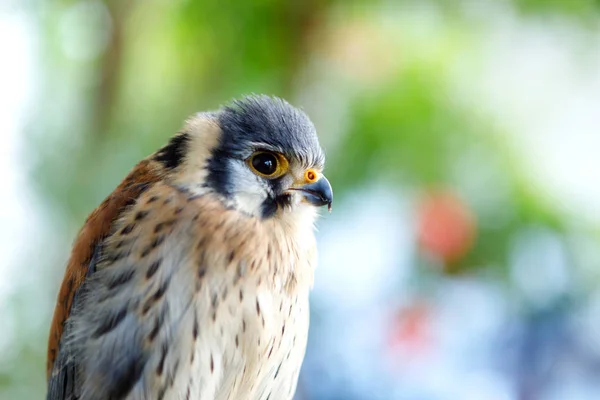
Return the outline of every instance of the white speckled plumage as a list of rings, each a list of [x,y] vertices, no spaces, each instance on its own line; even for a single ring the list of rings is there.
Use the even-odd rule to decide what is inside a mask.
[[[320,151],[312,126],[302,119],[300,124],[292,120],[303,116],[284,102],[275,105],[283,108],[282,121],[290,114],[290,126],[281,128],[287,136],[278,142],[272,126],[263,142],[250,132],[248,155],[259,149],[276,147],[289,158],[289,169],[277,185],[245,170],[246,159],[232,157],[213,167],[224,141],[229,140],[222,129],[229,121],[216,118],[214,114],[200,114],[188,121],[184,130],[184,154],[178,154],[177,165],[169,169],[164,153],[175,149],[163,148],[143,164],[155,175],[134,200],[113,213],[108,234],[90,245],[96,249],[80,287],[69,291],[71,298],[60,296],[49,349],[49,399],[212,399],[285,400],[293,398],[306,345],[309,321],[308,294],[312,285],[316,258],[316,245],[313,233],[316,208],[311,202],[321,205],[330,202],[330,188],[326,200],[296,190],[307,167],[319,174],[323,160]],[[54,360],[52,338],[59,336],[60,351]],[[267,113],[272,112],[273,99],[261,98]],[[286,148],[295,143],[294,135],[301,137],[297,149]],[[269,124],[252,114],[253,123]],[[65,320],[65,331],[53,332]],[[72,310],[63,304],[73,302]],[[67,315],[59,314],[67,307]]]

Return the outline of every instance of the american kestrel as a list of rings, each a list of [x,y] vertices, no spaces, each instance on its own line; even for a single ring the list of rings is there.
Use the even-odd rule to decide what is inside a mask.
[[[293,398],[305,351],[309,321],[308,299],[317,257],[313,228],[318,206],[332,206],[332,188],[322,173],[325,158],[312,123],[304,113],[280,99],[263,96],[249,96],[216,111],[196,114],[165,146],[139,163],[107,199],[88,217],[75,242],[58,298],[50,333],[48,353],[48,399],[104,400],[109,399],[213,399],[276,400]]]

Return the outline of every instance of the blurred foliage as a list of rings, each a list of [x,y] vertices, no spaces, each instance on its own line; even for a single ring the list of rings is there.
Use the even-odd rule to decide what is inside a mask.
[[[347,76],[347,71],[364,62],[383,68],[385,61],[358,56],[335,64],[332,43],[351,48],[362,33],[359,26],[366,21],[368,34],[379,29],[376,10],[397,6],[410,16],[411,7],[422,7],[423,2],[307,1],[260,0],[225,3],[218,1],[64,1],[45,2],[30,11],[39,21],[42,77],[37,117],[30,123],[28,135],[37,157],[32,158],[32,176],[38,192],[55,219],[68,227],[71,238],[88,213],[110,192],[134,164],[164,143],[182,124],[184,118],[196,111],[215,108],[232,98],[254,91],[282,96],[296,104],[296,99],[310,99],[311,104],[300,104],[309,110],[331,106],[322,98],[309,93],[313,86],[321,86],[317,93],[336,93],[341,99],[331,110],[344,108],[344,132],[337,137],[320,126],[331,126],[334,116],[321,112],[315,121],[325,142],[330,143],[328,173],[341,200],[359,186],[382,182],[419,191],[438,186],[454,187],[467,203],[477,203],[476,195],[498,186],[493,174],[473,191],[463,188],[456,167],[474,151],[477,160],[501,175],[504,195],[490,213],[476,215],[481,222],[474,249],[451,270],[459,273],[490,265],[503,272],[512,237],[523,225],[543,225],[559,231],[565,229],[564,218],[536,189],[491,120],[454,101],[448,85],[448,54],[457,54],[464,37],[477,36],[477,31],[463,21],[461,8],[467,3],[442,0],[436,2],[448,20],[432,39],[441,50],[430,57],[416,57],[419,45],[407,46],[400,55],[384,45],[380,54],[401,58],[403,62],[392,66],[374,81],[363,77]],[[34,382],[30,389],[38,399],[43,391],[43,346],[30,347],[24,342],[18,342],[21,368],[0,369],[0,398],[3,388]],[[513,0],[528,15],[551,13],[587,17],[598,14],[600,2],[596,0]],[[64,267],[63,263],[48,265],[58,281]],[[45,342],[47,333],[43,329],[27,340]],[[31,368],[36,378],[32,380],[22,372]],[[94,42],[98,54],[85,55]],[[67,50],[72,39],[75,50]],[[366,50],[378,50],[369,44]]]
[[[487,266],[507,266],[507,258],[511,239],[524,225],[539,224],[559,230],[563,228],[559,214],[540,197],[521,170],[512,165],[509,150],[498,141],[498,136],[483,134],[489,127],[484,123],[474,120],[473,113],[452,103],[445,90],[425,66],[418,65],[405,69],[399,76],[380,90],[361,98],[351,105],[350,114],[354,119],[354,123],[331,160],[330,177],[340,191],[350,190],[357,185],[364,185],[375,179],[390,184],[427,189],[433,187],[455,187],[455,167],[472,147],[482,148],[485,153],[480,161],[489,163],[500,160],[501,164],[496,166],[504,174],[509,186],[503,189],[510,191],[510,204],[498,204],[498,213],[504,213],[512,207],[510,216],[500,224],[481,226],[475,248],[451,270],[456,271]],[[484,222],[490,216],[480,216]],[[485,185],[495,185],[492,180]],[[469,193],[464,193],[468,202]]]
[[[557,13],[589,18],[600,11],[600,1],[596,0],[525,0],[513,0],[521,9],[529,13],[553,12]]]
[[[470,2],[466,0],[435,0],[435,2],[443,8],[447,12],[452,13],[467,7],[473,7],[480,6],[493,5],[512,4],[520,11],[527,15],[542,17],[546,17],[550,14],[554,14],[563,17],[575,17],[584,20],[591,20],[600,10],[600,1],[596,0],[489,0],[478,2]],[[415,4],[415,2],[409,0],[404,3]]]

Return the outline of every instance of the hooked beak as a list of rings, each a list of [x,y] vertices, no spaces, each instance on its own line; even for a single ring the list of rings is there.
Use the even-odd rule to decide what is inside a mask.
[[[330,212],[333,199],[333,193],[332,188],[328,180],[322,175],[316,182],[303,184],[290,189],[302,192],[305,201],[317,207],[327,205]]]

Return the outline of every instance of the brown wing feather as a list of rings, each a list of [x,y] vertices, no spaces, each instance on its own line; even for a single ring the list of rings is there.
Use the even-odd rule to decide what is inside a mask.
[[[138,164],[113,192],[104,200],[102,204],[89,215],[83,227],[76,238],[59,292],[50,330],[48,347],[47,364],[47,378],[49,376],[58,353],[60,340],[63,332],[65,322],[70,315],[74,294],[84,281],[95,246],[109,234],[112,224],[119,216],[123,209],[132,203],[147,189],[149,185],[161,179],[160,165],[150,160],[143,160]]]

